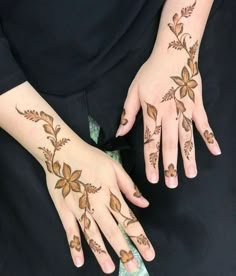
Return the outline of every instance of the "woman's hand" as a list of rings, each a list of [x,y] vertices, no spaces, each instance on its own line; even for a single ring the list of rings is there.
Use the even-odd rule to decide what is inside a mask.
[[[169,44],[168,51],[158,48],[158,43],[154,52],[140,69],[130,86],[121,118],[121,124],[117,132],[117,136],[122,136],[128,133],[131,129],[135,121],[136,116],[141,106],[143,111],[144,129],[144,150],[147,178],[152,183],[157,183],[159,179],[159,173],[158,168],[160,144],[162,136],[162,148],[165,179],[166,185],[170,188],[174,188],[178,186],[177,169],[178,141],[180,144],[186,176],[193,179],[197,174],[197,167],[195,157],[195,151],[192,121],[194,122],[212,154],[217,155],[221,153],[219,146],[210,127],[203,103],[202,96],[202,84],[200,74],[198,70],[198,41],[192,43],[190,33],[184,33],[184,26],[182,20],[191,16],[195,6],[196,2],[193,5],[181,10],[181,14],[176,13],[173,17],[172,22],[168,24],[168,28],[174,39]]]
[[[134,271],[138,265],[132,253],[117,224],[117,221],[123,228],[134,243],[145,260],[150,261],[154,258],[155,254],[154,250],[146,236],[142,227],[126,203],[121,193],[122,192],[131,203],[143,208],[148,206],[148,201],[144,199],[130,178],[119,164],[114,161],[104,153],[97,149],[88,145],[76,136],[71,134],[67,138],[67,132],[55,123],[54,118],[43,111],[39,112],[32,110],[21,111],[17,109],[18,113],[27,119],[39,124],[45,136],[41,138],[42,145],[39,148],[42,158],[40,162],[45,169],[48,189],[65,229],[73,260],[75,265],[79,267],[83,265],[84,259],[78,223],[89,245],[102,269],[106,273],[114,272],[115,266],[104,244],[100,231],[100,229],[124,264],[128,271]]]

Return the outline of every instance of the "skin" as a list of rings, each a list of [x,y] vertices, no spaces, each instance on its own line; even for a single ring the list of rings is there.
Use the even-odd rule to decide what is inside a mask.
[[[121,224],[126,232],[131,238],[144,259],[150,262],[155,256],[155,252],[142,227],[129,208],[124,199],[122,193],[131,202],[137,206],[144,208],[148,206],[148,201],[143,197],[122,167],[103,152],[86,143],[71,129],[65,123],[58,115],[34,89],[30,84],[26,82],[0,96],[0,126],[12,136],[32,154],[40,164],[45,172],[47,185],[49,193],[64,227],[66,233],[71,254],[74,264],[78,267],[83,266],[85,257],[80,241],[83,234],[103,271],[107,273],[113,272],[115,268],[114,264],[104,244],[101,232],[102,232],[117,254],[129,272],[136,270],[138,265],[116,222]],[[140,235],[145,237],[140,244]],[[42,185],[45,180],[42,178]]]
[[[186,177],[192,178],[197,176],[197,166],[195,156],[194,137],[192,123],[193,122],[204,140],[209,150],[214,155],[222,154],[220,148],[213,134],[213,132],[209,124],[202,97],[202,85],[201,76],[197,67],[199,52],[199,48],[207,20],[213,1],[211,0],[190,0],[186,1],[180,0],[167,0],[164,6],[156,41],[150,56],[137,73],[129,88],[127,97],[124,104],[126,124],[119,126],[116,136],[121,136],[125,135],[132,129],[138,112],[141,107],[143,111],[144,129],[144,153],[147,180],[152,183],[157,183],[159,180],[159,171],[158,167],[159,159],[159,147],[162,138],[162,145],[163,161],[165,173],[165,183],[170,188],[176,188],[178,184],[178,173],[166,174],[170,167],[175,171],[177,167],[178,143],[180,144]],[[180,37],[186,32],[185,43]],[[191,55],[191,48],[194,49],[194,55]],[[182,24],[177,26],[177,32],[175,28],[177,24]],[[156,127],[160,127],[157,132]],[[183,30],[179,31],[180,26]]]
[[[34,156],[45,172],[47,187],[63,225],[68,239],[68,243],[74,263],[79,268],[84,262],[83,250],[81,246],[81,229],[84,234],[102,270],[106,273],[114,272],[114,264],[104,244],[100,231],[102,232],[117,254],[125,265],[127,271],[133,271],[138,267],[128,245],[118,227],[116,221],[123,225],[126,232],[133,241],[143,258],[148,261],[154,260],[155,252],[142,227],[138,222],[125,202],[122,193],[126,196],[129,201],[142,208],[147,207],[149,203],[138,191],[130,178],[125,172],[122,167],[101,151],[87,144],[70,128],[66,124],[29,83],[26,82],[0,96],[0,126],[13,137]],[[137,112],[142,106],[144,121],[144,125],[148,127],[146,138],[150,134],[155,141],[150,142],[144,144],[147,179],[153,183],[157,183],[159,176],[158,167],[160,140],[162,134],[164,166],[167,186],[173,188],[177,186],[177,145],[179,140],[182,148],[188,138],[176,118],[176,102],[171,100],[162,102],[166,94],[173,85],[172,76],[180,76],[180,72],[186,64],[186,56],[183,51],[177,52],[167,48],[173,40],[173,34],[168,26],[172,19],[173,15],[187,5],[193,5],[193,0],[167,0],[164,7],[156,41],[151,56],[142,66],[130,86],[122,114],[121,125],[116,136],[124,135],[130,131],[134,123]],[[194,80],[198,83],[195,92],[195,101],[189,101],[185,103],[187,118],[192,118],[207,144],[210,151],[216,155],[221,153],[208,122],[202,99],[201,78],[199,73]],[[60,125],[60,139],[64,138],[63,149],[56,151],[51,147],[55,161],[52,165],[58,161],[60,165],[60,174],[56,173],[58,169],[58,162],[53,171],[45,161],[45,149],[52,145],[46,137],[44,123],[27,120],[24,115],[25,110],[34,110],[40,114],[42,111],[53,118],[54,126]],[[207,19],[213,0],[198,0],[191,20],[183,21],[186,31],[200,44]],[[79,179],[84,185],[81,184],[82,194],[74,188],[68,194],[68,189],[59,185],[58,181],[69,174],[63,172],[64,163],[70,167],[71,172],[81,171]],[[190,160],[183,154],[185,170],[188,177],[194,177],[197,173],[194,151],[193,147]],[[84,207],[83,190],[89,182],[97,191],[88,195],[91,208]],[[198,51],[194,60],[198,61]]]

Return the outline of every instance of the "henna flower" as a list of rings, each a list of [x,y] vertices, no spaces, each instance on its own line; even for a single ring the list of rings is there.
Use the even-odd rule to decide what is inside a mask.
[[[176,169],[175,169],[173,164],[171,164],[168,166],[168,170],[165,170],[165,176],[168,177],[176,177],[177,175],[177,173]]]
[[[121,249],[120,254],[121,262],[124,263],[130,262],[129,261],[134,259],[134,255],[133,255],[132,251],[126,252],[128,251],[122,250]]]
[[[71,172],[71,167],[67,164],[65,163],[64,162],[62,171],[63,177],[57,181],[55,188],[60,189],[62,188],[62,193],[64,198],[69,194],[72,189],[75,192],[80,192],[80,185],[78,182],[79,179],[81,175],[81,170],[77,170],[72,173]]]
[[[198,85],[196,81],[195,80],[190,78],[190,75],[188,70],[184,65],[184,67],[181,74],[182,78],[177,76],[171,77],[180,88],[180,97],[182,98],[186,96],[188,94],[191,100],[194,101],[195,101],[195,97],[194,93],[192,89],[194,89]]]
[[[81,245],[80,240],[78,236],[74,235],[73,238],[73,239],[70,243],[70,248],[74,249],[79,252],[81,249]]]

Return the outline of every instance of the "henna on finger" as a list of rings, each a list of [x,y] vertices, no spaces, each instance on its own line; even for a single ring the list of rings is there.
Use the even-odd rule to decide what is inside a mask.
[[[133,196],[138,198],[142,197],[142,193],[141,193],[138,188],[134,183],[134,187],[135,193],[134,191]]]
[[[70,248],[74,249],[79,252],[81,251],[81,242],[79,237],[75,235],[73,236],[73,240],[70,241]]]
[[[161,131],[161,125],[157,125],[157,118],[158,112],[155,106],[152,105],[148,103],[146,103],[147,107],[147,115],[154,120],[155,124],[153,132],[152,130],[152,133],[147,125],[145,129],[144,140],[144,144],[147,144],[152,142],[155,141],[155,136],[160,135]],[[157,142],[156,146],[157,150],[149,154],[149,161],[151,165],[155,168],[156,168],[157,162],[159,155],[160,146],[160,142]]]
[[[126,119],[125,115],[126,117],[126,112],[125,107],[122,112],[120,124],[124,126],[128,123],[128,119]]]
[[[168,166],[168,170],[165,170],[164,172],[166,177],[176,177],[177,175],[177,170],[175,168],[173,163],[172,163]]]
[[[129,235],[129,237],[136,240],[136,242],[140,244],[141,245],[148,246],[150,249],[150,243],[146,236],[142,234],[141,234],[137,236],[135,236]]]
[[[124,228],[127,228],[129,225],[134,223],[137,222],[137,219],[131,210],[130,208],[129,211],[130,217],[125,216],[122,212],[121,210],[122,208],[120,200],[110,191],[110,205],[109,203],[111,210],[112,210],[117,213],[118,213],[124,218],[123,225]]]
[[[132,251],[128,251],[128,252],[124,250],[120,250],[120,259],[123,264],[124,264],[134,259],[134,255],[133,255]]]
[[[214,133],[213,132],[209,132],[207,129],[204,133],[204,136],[207,141],[209,144],[213,144],[214,142]]]

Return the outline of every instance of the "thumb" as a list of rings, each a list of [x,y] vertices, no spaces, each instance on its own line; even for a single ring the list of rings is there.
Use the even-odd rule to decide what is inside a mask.
[[[134,86],[131,88],[130,86],[127,97],[125,101],[123,111],[121,115],[121,118],[120,125],[117,131],[116,136],[116,137],[125,135],[130,131],[134,124],[136,117],[137,114],[140,108],[140,103],[138,93],[138,88]]]

